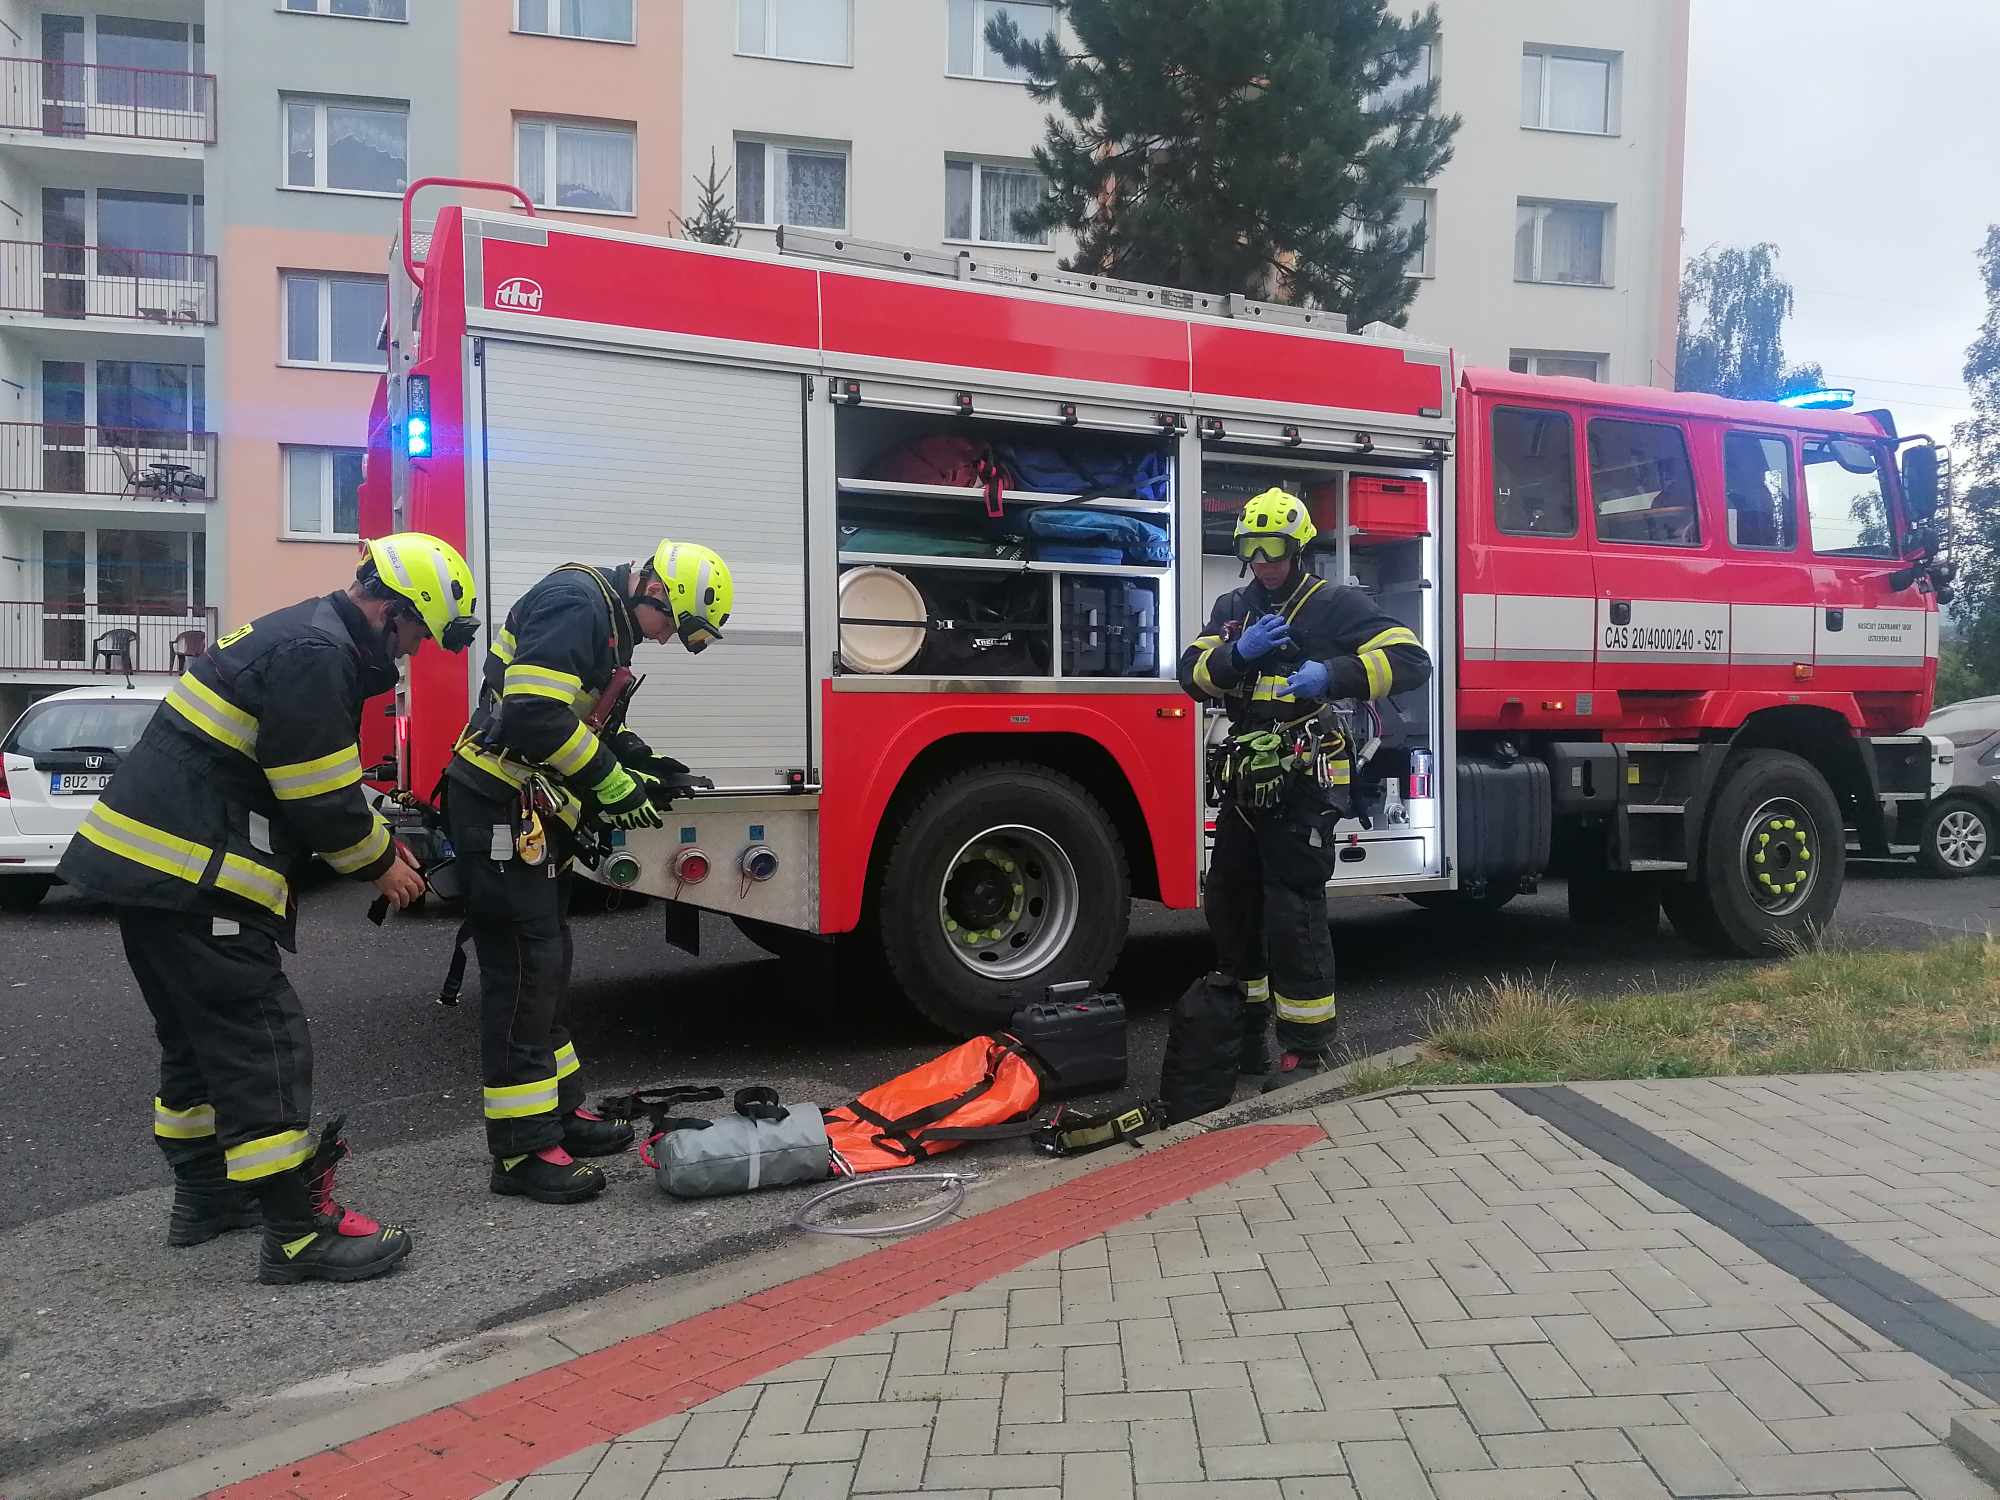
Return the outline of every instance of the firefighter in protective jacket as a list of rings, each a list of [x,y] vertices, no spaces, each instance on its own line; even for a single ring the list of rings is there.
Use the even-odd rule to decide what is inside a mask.
[[[604,1120],[582,1107],[585,1091],[566,1016],[573,947],[567,918],[576,830],[584,818],[625,829],[662,826],[662,770],[686,769],[657,756],[629,729],[598,735],[586,721],[616,672],[628,667],[638,639],[663,643],[676,635],[691,653],[718,639],[734,605],[731,574],[722,558],[707,547],[663,540],[649,561],[612,568],[567,564],[538,581],[511,609],[485,660],[480,700],[446,770],[445,816],[464,881],[466,919],[481,970],[483,1102],[494,1192],[550,1203],[580,1202],[603,1190],[604,1173],[572,1157],[616,1154],[634,1138],[631,1126]]]
[[[402,533],[370,541],[353,585],[263,616],[223,637],[181,676],[69,846],[59,870],[64,880],[117,906],[125,953],[154,1020],[163,1055],[153,1131],[177,1179],[168,1241],[188,1246],[261,1221],[260,1282],[359,1281],[387,1271],[409,1252],[410,1237],[333,1202],[333,1168],[345,1151],[338,1119],[310,1141],[312,1057],[306,1016],[282,969],[279,950],[296,951],[292,876],[314,854],[348,877],[371,882],[398,909],[424,892],[422,876],[365,800],[357,735],[364,701],[395,686],[398,660],[428,639],[462,651],[476,628],[474,578],[454,548],[424,533]]]
[[[1285,752],[1331,701],[1374,701],[1424,684],[1433,667],[1416,634],[1379,610],[1367,593],[1317,578],[1304,567],[1304,549],[1317,533],[1303,501],[1277,488],[1250,499],[1235,528],[1235,549],[1255,580],[1217,599],[1205,628],[1180,659],[1179,680],[1191,696],[1225,705],[1233,737],[1220,750],[1227,767],[1203,902],[1224,974],[1241,985],[1246,1005],[1239,1070],[1270,1073],[1270,1012],[1282,1049],[1274,1085],[1328,1066],[1336,1027],[1334,956],[1325,911],[1325,883],[1333,868],[1332,826],[1338,817],[1328,784],[1349,774],[1332,756],[1287,757]]]

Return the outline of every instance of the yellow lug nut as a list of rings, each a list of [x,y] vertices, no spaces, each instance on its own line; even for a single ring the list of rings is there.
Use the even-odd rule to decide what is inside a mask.
[[[1799,854],[1799,858],[1803,861],[1810,861],[1812,857],[1810,849],[1802,849]]]
[[[1766,855],[1761,851],[1752,856],[1753,862],[1758,865],[1763,865],[1766,861]]]
[[[1767,873],[1762,873],[1758,878],[1760,883],[1768,887],[1774,884],[1773,878]]]

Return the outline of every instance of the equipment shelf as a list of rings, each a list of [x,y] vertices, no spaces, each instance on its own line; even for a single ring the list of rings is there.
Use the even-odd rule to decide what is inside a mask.
[[[981,489],[850,477],[840,477],[835,481],[841,493],[847,495],[934,499],[984,504],[987,497]],[[1082,501],[1072,494],[1006,489],[999,496],[1003,503],[1038,504],[1066,504],[1084,508],[1108,509],[1141,514],[1170,514],[1172,509],[1171,502],[1125,497],[1096,497]]]
[[[1159,579],[1167,577],[1172,570],[1169,566],[1075,563],[1052,560],[1023,560],[980,558],[960,558],[892,553],[843,551],[838,554],[841,565],[866,564],[905,568],[912,567],[1045,574],[1074,574]]]

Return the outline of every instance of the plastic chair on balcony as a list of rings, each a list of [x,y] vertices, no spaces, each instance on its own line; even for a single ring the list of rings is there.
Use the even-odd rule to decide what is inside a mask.
[[[170,645],[170,671],[177,674],[186,670],[191,660],[205,654],[207,647],[206,632],[200,629],[189,629],[174,637]]]
[[[136,452],[121,448],[114,448],[123,475],[124,485],[120,497],[130,496],[134,498],[166,498],[167,488],[161,476],[149,470],[142,470],[139,466]]]
[[[138,631],[127,628],[115,628],[98,635],[93,642],[91,670],[95,672],[100,661],[104,662],[107,674],[117,664],[129,681],[134,670],[133,651],[140,638]]]

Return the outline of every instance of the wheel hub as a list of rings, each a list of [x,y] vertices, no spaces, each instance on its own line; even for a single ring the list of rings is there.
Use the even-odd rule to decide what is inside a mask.
[[[1968,810],[1960,809],[1945,814],[1937,826],[1936,844],[1939,857],[1952,868],[1971,869],[1979,863],[1986,853],[1987,836],[1982,820]]]
[[[1748,822],[1743,843],[1743,867],[1750,894],[1758,906],[1770,915],[1785,915],[1800,908],[1809,899],[1816,876],[1818,829],[1806,808],[1791,799],[1781,798],[1765,803]]]
[[[1080,885],[1067,855],[1054,840],[1037,829],[1016,825],[989,829],[963,845],[947,867],[939,890],[938,919],[946,945],[959,961],[983,977],[1006,980],[1037,972],[1067,944],[1075,929],[1080,903]]]

